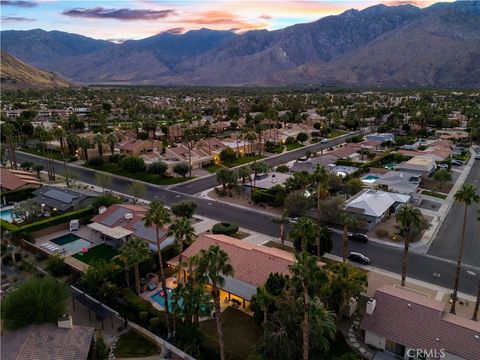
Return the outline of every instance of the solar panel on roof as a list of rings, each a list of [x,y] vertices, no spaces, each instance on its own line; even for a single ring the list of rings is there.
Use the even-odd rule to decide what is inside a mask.
[[[60,201],[64,203],[71,203],[77,196],[74,195],[60,190],[54,189],[50,189],[44,193],[44,195],[53,199]]]
[[[132,211],[129,210],[124,208],[120,208],[118,209],[108,216],[102,221],[101,222],[102,224],[107,226],[111,226],[124,217],[124,215]]]
[[[155,230],[153,227],[146,227],[143,222],[137,222],[133,227],[135,230],[134,235],[135,235],[141,238],[150,240],[154,240],[156,239],[156,235]],[[160,235],[161,237],[164,233],[161,229],[160,231]]]

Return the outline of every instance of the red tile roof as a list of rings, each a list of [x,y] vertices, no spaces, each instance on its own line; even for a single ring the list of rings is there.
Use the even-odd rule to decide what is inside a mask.
[[[385,285],[377,290],[375,294],[376,304],[373,314],[365,316],[361,324],[362,329],[409,347],[420,349],[435,349],[439,352],[442,348],[447,352],[469,360],[480,360],[480,323],[443,312],[445,304],[413,292],[407,289]]]
[[[27,171],[7,169],[2,167],[0,170],[0,187],[4,188],[8,190],[15,190],[23,187],[29,185],[32,187],[38,187],[41,185],[37,178],[33,175]]]
[[[358,149],[357,149],[353,147],[345,146],[347,147],[339,148],[327,154],[332,155],[334,155],[340,158],[341,159],[346,158],[358,152]]]
[[[199,236],[193,244],[183,252],[183,256],[187,258],[198,253],[203,249],[205,250],[213,245],[217,245],[228,254],[234,273],[233,277],[247,283],[258,287],[264,285],[271,273],[278,273],[286,275],[290,273],[288,266],[293,264],[295,260],[293,254],[282,250],[260,246],[223,235],[204,235]],[[172,259],[168,264],[175,264],[179,259]]]

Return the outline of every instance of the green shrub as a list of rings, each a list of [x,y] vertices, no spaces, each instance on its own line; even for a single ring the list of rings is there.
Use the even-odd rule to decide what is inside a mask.
[[[99,210],[97,209],[102,206],[108,207],[114,204],[121,203],[122,201],[120,197],[107,193],[109,194],[104,194],[97,197],[95,199],[92,204],[92,206],[95,210]]]
[[[12,224],[5,220],[1,219],[0,220],[0,228],[2,233],[6,230],[12,233],[12,234],[18,232],[20,228],[19,227],[19,226]]]
[[[101,167],[105,162],[104,158],[102,157],[94,157],[90,159],[89,159],[87,163],[89,166],[96,167]]]
[[[218,223],[213,226],[212,229],[213,234],[217,234],[232,235],[238,232],[239,228],[239,225],[235,223],[221,222],[223,223]]]
[[[143,159],[139,157],[133,156],[127,156],[121,160],[120,165],[122,169],[130,173],[132,173],[141,172],[145,170],[145,164]]]
[[[42,220],[29,224],[19,227],[19,230],[29,233],[44,229],[52,226],[68,222],[71,220],[78,219],[84,217],[89,216],[93,214],[93,208],[85,208],[60,215]]]
[[[31,188],[27,189],[24,189],[6,192],[2,192],[1,195],[5,200],[5,202],[16,201],[14,202],[19,202],[27,199],[33,196],[32,195],[32,194],[35,189]]]
[[[161,324],[161,319],[157,317],[154,317],[150,319],[149,324],[149,329],[154,332],[157,332]]]
[[[179,255],[179,246],[176,244],[172,244],[167,246],[161,250],[162,256],[165,263],[170,260]]]
[[[52,255],[47,261],[46,269],[52,276],[57,277],[59,277],[64,275],[67,273],[68,267],[67,265],[62,258],[58,255]]]
[[[146,322],[149,315],[148,311],[142,311],[138,314],[139,320],[143,323],[145,323]]]

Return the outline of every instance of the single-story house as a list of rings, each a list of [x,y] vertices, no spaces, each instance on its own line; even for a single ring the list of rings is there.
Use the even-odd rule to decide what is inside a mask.
[[[292,175],[288,173],[272,172],[268,172],[270,173],[257,175],[255,182],[255,189],[264,190],[268,190],[278,185],[283,185]],[[254,186],[254,182],[244,184],[245,189],[247,193],[251,192]]]
[[[423,177],[427,178],[435,172],[436,166],[435,160],[431,157],[427,156],[415,156],[408,161],[400,163],[396,167],[396,169],[404,172],[408,172],[417,174],[420,173]]]
[[[328,170],[333,173],[341,177],[344,177],[357,171],[358,169],[357,167],[340,165],[330,164],[328,166]]]
[[[164,159],[169,166],[173,167],[176,163],[180,162],[184,162],[191,163],[192,169],[197,169],[209,164],[213,161],[213,157],[199,148],[193,148],[189,150],[189,148],[183,144],[179,144],[174,147],[170,147],[166,148],[165,154],[163,155]]]
[[[211,246],[219,246],[229,257],[230,264],[232,265],[234,272],[234,276],[224,276],[225,280],[225,284],[220,291],[220,297],[223,302],[227,303],[233,300],[240,304],[245,309],[249,309],[252,296],[256,293],[257,288],[264,285],[271,273],[277,273],[285,275],[290,275],[289,266],[295,263],[295,259],[293,254],[279,249],[260,246],[224,235],[202,234],[182,253],[183,259],[187,259],[197,254],[202,250],[206,250]],[[178,257],[167,262],[171,266],[178,266]]]
[[[378,190],[368,189],[364,189],[343,203],[344,210],[348,212],[357,219],[359,223],[359,227],[370,230],[384,218],[387,214],[395,212],[399,206],[408,202],[411,197],[407,195],[392,193]]]
[[[382,190],[413,196],[418,190],[421,179],[421,175],[417,174],[399,171],[390,171],[380,176],[375,182],[375,185]]]
[[[27,171],[10,169],[0,167],[0,187],[1,191],[11,191],[24,189],[31,188],[37,188],[41,186],[41,184],[36,176],[31,173]]]
[[[366,139],[369,140],[373,140],[383,142],[389,141],[393,142],[395,141],[395,137],[394,134],[390,133],[374,133],[366,136]]]
[[[343,146],[345,147],[338,148],[327,154],[335,156],[340,159],[349,160],[357,156],[357,154],[360,150],[359,148],[352,146]]]
[[[82,360],[86,360],[90,358],[94,340],[94,327],[74,326],[70,328],[63,328],[51,323],[30,325],[13,331],[3,332],[1,338],[2,360],[57,360],[61,359]]]
[[[120,145],[119,149],[121,154],[124,154],[130,156],[140,156],[140,155],[156,151],[160,151],[162,148],[162,143],[156,140],[146,140],[132,139],[127,141]]]
[[[122,204],[113,204],[107,208],[103,207],[99,208],[99,213],[91,219],[92,222],[87,226],[92,230],[100,234],[107,243],[117,248],[130,236],[135,236],[148,242],[149,247],[153,250],[157,250],[155,228],[145,226],[144,219],[147,211],[146,207],[138,205]],[[173,239],[168,237],[168,228],[160,228],[159,232],[161,244],[161,249],[173,243]]]
[[[36,196],[32,199],[37,203],[40,204],[45,211],[58,211],[64,213],[88,207],[92,204],[95,198],[98,194],[77,189],[76,190],[46,185],[37,189],[32,193]]]
[[[365,343],[379,349],[392,354],[392,358],[413,359],[435,359],[439,358],[451,360],[480,360],[480,323],[445,311],[445,304],[420,293],[405,288],[388,285],[384,285],[377,290],[374,297],[367,302],[366,313],[361,323],[360,328],[365,331]],[[417,350],[423,351],[423,354],[417,353]]]
[[[290,171],[293,172],[300,172],[305,171],[309,173],[313,173],[318,165],[327,168],[330,164],[334,164],[338,159],[338,157],[330,153],[309,159],[305,161],[297,161],[291,166]]]

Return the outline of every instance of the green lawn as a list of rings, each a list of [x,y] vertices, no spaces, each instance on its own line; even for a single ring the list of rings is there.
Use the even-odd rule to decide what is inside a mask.
[[[466,152],[458,155],[455,155],[454,154],[453,159],[458,160],[464,161],[468,160],[471,154],[470,152]]]
[[[154,184],[159,185],[171,185],[180,183],[195,178],[185,177],[161,177],[157,175],[144,172],[129,173],[122,169],[118,164],[114,163],[106,163],[101,166],[94,166],[84,165],[84,166],[97,170],[108,172],[113,174],[130,178]]]
[[[338,137],[342,135],[346,134],[346,132],[341,130],[335,130],[337,131],[333,131],[327,135],[327,138],[331,139],[332,138]]]
[[[119,253],[114,248],[106,244],[101,244],[96,246],[89,249],[87,253],[83,254],[82,252],[73,255],[73,257],[87,264],[90,264],[95,261],[104,260],[108,262]]]
[[[289,151],[303,147],[303,145],[297,142],[298,143],[288,144],[284,145],[286,146],[286,150]]]
[[[283,145],[279,145],[275,147],[273,152],[276,154],[280,154],[284,152],[285,148]]]
[[[261,330],[256,324],[251,316],[247,315],[240,311],[229,307],[222,314],[222,322],[224,331],[225,345],[229,359],[246,359],[252,351],[254,346],[261,336]],[[218,350],[218,340],[215,319],[199,322],[200,331],[205,335],[207,345]]]
[[[239,158],[232,162],[226,162],[222,164],[225,166],[231,168],[237,166],[246,164],[254,161],[263,159],[263,156],[261,155],[255,155],[251,156],[243,156]]]
[[[207,170],[210,173],[215,173],[224,166],[220,165],[221,164],[211,164],[209,165],[203,166],[203,169]]]
[[[155,344],[150,341],[133,330],[132,330],[120,336],[115,348],[114,353],[116,357],[144,357],[151,356],[159,354],[159,350]]]
[[[20,151],[35,155],[44,157],[43,156],[43,151],[36,148],[21,148]],[[49,152],[54,160],[63,161],[64,159],[60,151],[52,150]]]

